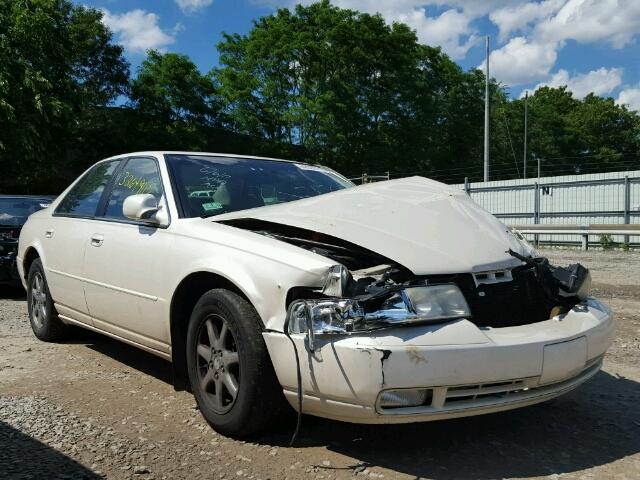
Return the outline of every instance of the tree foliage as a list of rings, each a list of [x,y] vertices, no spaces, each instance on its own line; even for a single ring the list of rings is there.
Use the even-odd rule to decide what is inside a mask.
[[[108,104],[118,96],[126,93],[128,84],[128,66],[122,56],[122,47],[111,43],[111,33],[100,23],[101,13],[95,10],[73,5],[67,0],[1,0],[0,5],[0,126],[0,159],[2,163],[5,183],[9,177],[15,183],[28,186],[48,175],[53,176],[65,168],[67,148],[76,131],[83,112],[96,106]]]
[[[186,148],[198,149],[202,148],[205,135],[201,132],[202,128],[218,124],[219,109],[212,79],[199,73],[196,66],[187,56],[173,53],[163,54],[153,50],[148,52],[147,58],[143,62],[136,77],[131,84],[131,97],[132,105],[146,120],[144,127],[144,134],[150,141],[166,145],[176,140]]]
[[[415,33],[402,23],[386,24],[382,17],[338,8],[325,1],[308,6],[296,6],[294,13],[284,8],[271,16],[260,18],[247,36],[227,35],[219,45],[221,67],[214,71],[222,98],[234,128],[242,132],[275,140],[301,144],[318,160],[344,171],[355,172],[365,169],[402,171],[407,169],[432,168],[447,161],[446,157],[453,149],[464,158],[476,147],[461,137],[453,148],[441,140],[456,136],[456,130],[463,128],[482,112],[482,99],[474,96],[482,79],[475,73],[465,73],[438,49],[418,44]],[[459,111],[461,105],[465,110],[460,115],[448,115],[449,108]]]
[[[150,149],[200,150],[277,156],[327,164],[346,174],[391,172],[392,176],[418,174],[452,182],[482,178],[484,99],[484,74],[478,70],[464,71],[439,49],[420,44],[412,29],[401,23],[387,24],[382,17],[334,7],[327,0],[261,17],[246,35],[226,34],[219,46],[219,67],[204,75],[186,55],[150,51],[132,79],[121,47],[113,42],[111,33],[101,22],[101,12],[63,0],[0,0],[0,189],[24,192],[56,193],[90,163],[113,154]],[[610,99],[591,95],[578,100],[565,88],[542,87],[528,98],[528,176],[535,174],[537,159],[541,159],[543,174],[579,173],[607,169],[631,168],[640,164],[640,116]],[[491,81],[491,143],[492,179],[522,177],[524,99],[510,99],[503,86]]]
[[[573,97],[566,87],[555,88],[541,87],[528,100],[528,176],[535,176],[536,172],[537,158],[541,159],[543,175],[567,174],[620,169],[640,168],[640,117],[637,112],[630,112],[626,107],[617,105],[612,98],[602,98],[591,93],[581,100]],[[522,157],[524,134],[524,99],[508,101],[504,106],[511,126],[510,131],[517,154],[517,159],[521,161]],[[505,178],[513,178],[515,173],[513,163],[509,167],[507,162],[502,174]]]

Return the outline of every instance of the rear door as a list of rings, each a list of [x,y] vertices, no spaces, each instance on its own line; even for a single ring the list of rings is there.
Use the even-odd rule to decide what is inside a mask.
[[[165,272],[166,256],[171,253],[173,237],[163,228],[128,219],[122,214],[123,201],[130,195],[145,193],[154,195],[163,208],[167,208],[163,185],[157,159],[149,157],[133,157],[128,159],[119,171],[99,216],[100,220],[93,223],[87,235],[87,246],[84,259],[85,294],[90,314],[96,327],[156,350],[167,353],[169,349],[169,329],[166,323],[168,302],[163,296],[162,286],[166,277]]]
[[[91,323],[88,315],[83,286],[83,263],[88,234],[96,223],[95,215],[103,194],[118,168],[120,160],[97,163],[72,188],[57,206],[52,216],[39,223],[42,229],[43,261],[51,294],[58,308],[59,313],[85,323]]]

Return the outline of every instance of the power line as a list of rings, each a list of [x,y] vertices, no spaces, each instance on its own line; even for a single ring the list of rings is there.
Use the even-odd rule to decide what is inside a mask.
[[[600,173],[592,170],[597,167],[599,171],[625,170],[640,169],[640,161],[634,159],[640,156],[640,152],[630,152],[628,153],[620,153],[550,157],[541,159],[542,165],[549,171],[547,176],[551,175],[556,176],[566,174]],[[444,179],[449,180],[453,177],[469,177],[482,176],[483,167],[479,165],[469,165],[465,166],[445,168],[424,168],[419,170],[395,172],[389,172],[389,178],[397,178],[415,175],[425,175],[433,179]],[[501,164],[493,165],[491,171],[502,177],[512,175],[520,176],[519,168],[516,161],[515,165]],[[614,163],[602,163],[603,158],[618,157]],[[369,173],[368,176],[386,176],[387,172],[380,173]],[[362,173],[346,176],[360,177]],[[575,160],[573,161],[557,162],[557,160]]]
[[[505,125],[509,142],[513,156],[514,162],[515,165],[518,170],[518,178],[520,175],[517,163],[517,161],[510,133],[506,116],[504,109],[502,109],[503,119],[504,125]]]

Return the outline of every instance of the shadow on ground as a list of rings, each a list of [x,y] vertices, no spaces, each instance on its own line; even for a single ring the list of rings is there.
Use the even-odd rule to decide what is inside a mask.
[[[5,285],[0,285],[0,299],[22,300],[26,300],[26,291],[21,287],[16,287]]]
[[[145,374],[152,376],[161,381],[168,384],[173,384],[171,364],[162,359],[144,351],[124,343],[99,334],[90,332],[90,336],[83,336],[83,340],[87,343],[88,348],[113,359]]]
[[[601,372],[580,388],[554,401],[513,411],[462,419],[416,424],[389,426],[381,425],[375,426],[348,424],[305,416],[296,448],[321,447],[354,458],[353,462],[331,467],[349,470],[360,464],[382,467],[413,476],[445,479],[464,478],[491,479],[495,478],[541,476],[556,473],[569,473],[609,463],[640,452],[640,383]],[[88,346],[94,350],[167,383],[171,383],[170,369],[165,361],[116,341],[105,339]],[[256,439],[257,443],[288,447],[291,431],[282,430]]]
[[[99,479],[103,478],[69,457],[13,428],[0,420],[0,478],[8,480],[48,478]]]
[[[301,446],[324,444],[328,449],[352,457],[365,464],[387,468],[413,476],[446,479],[461,478],[491,479],[495,478],[541,476],[556,473],[567,473],[609,463],[640,452],[640,385],[636,382],[601,372],[588,383],[564,397],[552,402],[504,413],[429,423],[391,426],[362,426],[343,424],[305,417],[303,432],[299,442]]]

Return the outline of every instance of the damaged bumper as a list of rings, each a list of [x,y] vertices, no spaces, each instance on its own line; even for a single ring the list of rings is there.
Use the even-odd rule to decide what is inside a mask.
[[[495,412],[533,404],[558,396],[574,388],[595,374],[600,369],[603,355],[613,339],[614,324],[611,309],[594,299],[590,298],[574,306],[569,312],[545,321],[531,324],[500,328],[479,327],[464,318],[443,324],[388,329],[347,336],[317,335],[313,352],[308,347],[308,340],[304,334],[291,334],[300,355],[304,412],[334,419],[359,423],[397,423],[425,421]],[[290,402],[296,406],[296,371],[293,356],[293,347],[284,334],[267,331],[264,336],[279,379]]]

